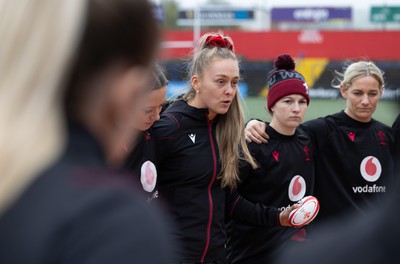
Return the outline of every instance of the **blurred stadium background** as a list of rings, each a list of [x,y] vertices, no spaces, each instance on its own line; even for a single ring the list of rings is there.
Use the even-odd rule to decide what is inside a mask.
[[[160,55],[160,62],[165,68],[170,81],[167,97],[173,97],[183,92],[186,88],[186,59],[198,38],[205,32],[221,30],[233,38],[237,55],[240,57],[242,81],[240,88],[248,109],[247,116],[268,120],[269,116],[264,109],[267,92],[266,82],[268,73],[272,68],[274,59],[278,54],[287,53],[293,56],[296,62],[296,69],[304,75],[310,88],[311,103],[306,116],[306,120],[340,111],[346,106],[337,89],[332,88],[331,83],[334,71],[342,69],[346,62],[362,59],[373,60],[385,73],[386,89],[374,117],[390,126],[400,110],[399,102],[400,95],[400,0],[369,0],[361,1],[327,0],[323,1],[311,0],[307,1],[251,0],[246,1],[230,0],[152,0],[157,16],[164,27],[163,49]]]

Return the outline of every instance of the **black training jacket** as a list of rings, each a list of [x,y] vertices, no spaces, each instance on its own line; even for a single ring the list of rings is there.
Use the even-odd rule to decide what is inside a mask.
[[[208,109],[200,109],[192,107],[182,100],[178,100],[171,105],[161,116],[160,120],[153,125],[153,134],[155,139],[158,164],[158,172],[159,200],[166,202],[176,224],[175,237],[180,245],[180,249],[178,253],[179,260],[185,262],[209,262],[225,258],[225,248],[226,234],[224,224],[225,196],[219,177],[221,167],[215,135],[216,126],[218,121],[218,116],[212,120],[208,120]]]
[[[149,204],[158,197],[157,183],[157,179],[156,156],[155,151],[154,140],[152,136],[152,128],[140,134],[138,139],[133,148],[130,152],[124,166],[130,173],[132,178],[136,181],[138,186],[140,186],[140,192]]]

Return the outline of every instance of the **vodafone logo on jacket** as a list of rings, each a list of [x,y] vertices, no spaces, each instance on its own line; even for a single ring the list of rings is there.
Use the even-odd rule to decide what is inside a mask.
[[[381,175],[382,169],[381,163],[379,161],[376,157],[372,156],[366,156],[362,161],[360,167],[360,172],[362,176],[366,181],[370,182],[374,182],[378,180]]]
[[[299,175],[295,175],[291,180],[288,191],[288,196],[291,201],[296,202],[302,198],[304,197],[306,190],[306,183],[303,177]]]
[[[372,156],[366,156],[362,161],[360,165],[360,172],[363,178],[368,182],[374,182],[378,180],[380,178],[382,170],[382,167],[380,162],[376,157]],[[380,186],[374,183],[375,184],[367,184],[364,186],[353,186],[352,189],[354,193],[382,193],[386,192],[386,186]]]

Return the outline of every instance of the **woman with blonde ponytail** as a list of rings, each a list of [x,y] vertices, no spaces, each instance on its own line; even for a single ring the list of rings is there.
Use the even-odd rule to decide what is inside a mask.
[[[156,150],[158,162],[159,195],[169,206],[171,213],[176,222],[175,237],[180,246],[178,256],[180,263],[226,263],[225,245],[226,235],[224,224],[225,208],[225,196],[224,187],[234,189],[237,183],[239,172],[239,160],[243,159],[257,167],[249,152],[244,137],[244,120],[238,84],[240,80],[238,60],[234,52],[234,46],[231,38],[215,33],[207,33],[201,37],[195,49],[190,64],[189,77],[189,90],[182,99],[175,102],[161,115],[161,119],[154,125],[153,132],[156,142]]]
[[[152,16],[152,6],[145,0],[71,0],[65,1],[43,0],[15,0],[0,2],[0,109],[0,263],[24,264],[29,263],[154,263],[170,263],[170,245],[159,215],[149,209],[134,193],[134,188],[117,169],[125,159],[124,153],[120,151],[121,142],[131,142],[133,122],[131,116],[136,101],[146,85],[158,43],[157,25]]]

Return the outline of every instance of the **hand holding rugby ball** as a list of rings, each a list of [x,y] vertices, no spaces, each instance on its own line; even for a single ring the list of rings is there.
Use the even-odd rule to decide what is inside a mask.
[[[299,228],[303,226],[308,224],[315,218],[319,211],[319,203],[317,199],[313,196],[307,196],[303,198],[297,203],[301,205],[300,206],[289,213],[289,221],[292,226],[292,227]]]

